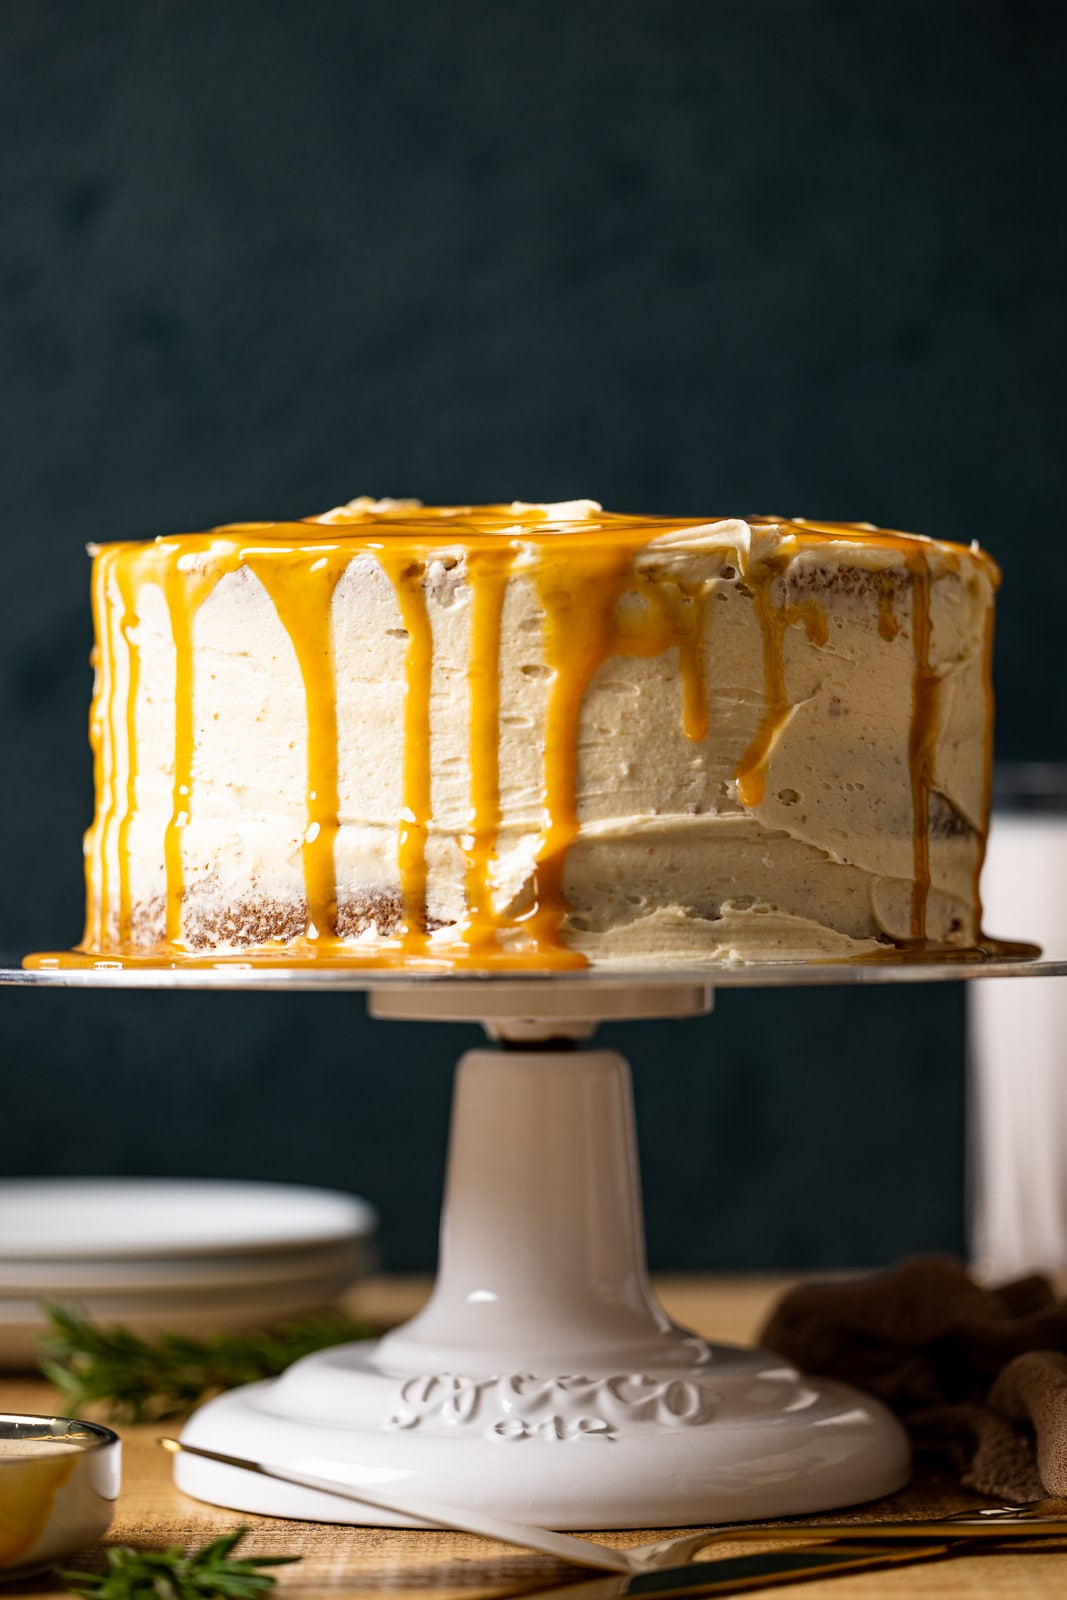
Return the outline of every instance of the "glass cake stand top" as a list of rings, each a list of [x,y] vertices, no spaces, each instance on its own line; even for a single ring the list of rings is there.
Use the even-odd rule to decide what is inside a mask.
[[[325,990],[363,992],[417,987],[428,990],[487,991],[505,987],[545,993],[592,988],[607,991],[663,989],[678,986],[706,988],[753,988],[852,985],[1057,976],[1067,975],[1067,957],[1040,957],[1033,946],[1002,944],[989,956],[973,950],[912,960],[905,952],[891,958],[804,962],[765,962],[749,965],[710,964],[608,965],[556,972],[415,970],[303,963],[273,966],[245,964],[236,958],[171,967],[127,966],[101,958],[97,964],[81,967],[54,965],[23,969],[20,954],[0,953],[0,984],[52,987],[107,987],[140,989]]]

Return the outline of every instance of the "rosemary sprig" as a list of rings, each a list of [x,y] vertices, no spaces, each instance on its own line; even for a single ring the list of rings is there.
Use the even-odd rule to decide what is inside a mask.
[[[231,1553],[249,1529],[240,1527],[187,1554],[177,1545],[164,1549],[139,1549],[124,1545],[111,1547],[106,1552],[107,1567],[101,1575],[68,1570],[61,1575],[72,1591],[88,1600],[256,1600],[275,1586],[275,1577],[255,1569],[300,1561],[300,1556],[266,1556],[234,1559]]]
[[[217,1334],[200,1339],[167,1331],[146,1339],[119,1325],[101,1325],[67,1307],[46,1305],[51,1331],[41,1343],[41,1371],[60,1389],[65,1405],[74,1416],[89,1405],[102,1407],[111,1419],[128,1422],[155,1421],[182,1414],[211,1394],[281,1372],[303,1355],[340,1343],[371,1337],[372,1328],[327,1312],[288,1322],[268,1331],[248,1334]]]

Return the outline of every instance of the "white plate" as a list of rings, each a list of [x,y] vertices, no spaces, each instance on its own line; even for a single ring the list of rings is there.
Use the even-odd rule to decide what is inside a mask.
[[[0,1302],[5,1298],[54,1298],[120,1293],[132,1295],[233,1286],[254,1286],[319,1277],[331,1272],[347,1273],[350,1282],[370,1270],[376,1259],[372,1235],[299,1251],[257,1252],[241,1256],[212,1256],[197,1258],[139,1258],[33,1261],[0,1259]]]
[[[86,1314],[99,1322],[119,1322],[132,1315],[164,1317],[190,1310],[209,1312],[215,1310],[226,1316],[232,1308],[258,1307],[262,1304],[310,1307],[332,1303],[350,1284],[348,1274],[342,1273],[324,1274],[317,1278],[230,1289],[219,1287],[197,1291],[165,1292],[133,1296],[123,1293],[87,1295],[71,1305],[76,1312]],[[37,1299],[12,1297],[0,1299],[0,1322],[36,1320],[43,1326],[47,1323]]]
[[[51,1178],[0,1181],[0,1258],[6,1262],[111,1258],[220,1256],[319,1246],[368,1235],[374,1230],[377,1215],[367,1202],[339,1192],[283,1184],[173,1179],[108,1179]]]

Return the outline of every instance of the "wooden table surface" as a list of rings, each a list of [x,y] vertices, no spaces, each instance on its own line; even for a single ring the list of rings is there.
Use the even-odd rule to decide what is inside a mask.
[[[475,1536],[302,1523],[216,1509],[187,1499],[171,1483],[169,1459],[155,1443],[160,1426],[120,1427],[124,1443],[123,1489],[107,1543],[193,1546],[243,1523],[251,1528],[242,1548],[245,1554],[300,1554],[300,1564],[278,1569],[278,1600],[345,1600],[389,1594],[391,1600],[432,1596],[434,1600],[472,1600],[547,1587],[579,1574],[544,1557],[518,1551]],[[998,1553],[989,1550],[938,1561],[814,1580],[796,1589],[807,1600],[972,1600],[1010,1595],[1019,1600],[1062,1600],[1067,1593],[1067,1542],[1046,1540]],[[674,1318],[707,1336],[725,1341],[750,1342],[763,1314],[788,1283],[784,1277],[657,1279],[661,1299]],[[893,1515],[935,1515],[986,1503],[961,1491],[951,1473],[922,1469],[908,1490],[851,1514],[858,1520]],[[348,1308],[386,1326],[411,1314],[426,1296],[428,1280],[380,1278],[368,1281],[352,1297]],[[42,1380],[10,1377],[0,1381],[0,1410],[51,1413],[59,1408],[54,1390]],[[54,1576],[4,1588],[0,1594],[45,1597],[62,1594]],[[603,1542],[624,1546],[648,1541],[654,1530],[602,1534]],[[78,1559],[78,1567],[100,1568],[100,1551]],[[741,1553],[741,1546],[722,1543],[717,1553]],[[785,1593],[789,1590],[746,1590],[746,1594]]]

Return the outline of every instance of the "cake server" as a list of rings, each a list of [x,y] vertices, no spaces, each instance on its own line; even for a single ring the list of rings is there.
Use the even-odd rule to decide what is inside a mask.
[[[458,1508],[424,1496],[402,1492],[397,1496],[376,1485],[355,1487],[338,1480],[316,1476],[195,1446],[166,1436],[158,1441],[169,1452],[190,1454],[225,1465],[325,1493],[455,1531],[473,1533],[556,1557],[560,1560],[615,1573],[630,1573],[634,1570],[626,1553],[569,1535],[514,1522],[474,1508]]]
[[[859,1545],[848,1553],[865,1564],[878,1560],[917,1559],[946,1550],[950,1542],[976,1539],[1067,1535],[1067,1499],[1045,1499],[1026,1506],[1004,1506],[934,1518],[861,1523],[827,1521],[788,1525],[733,1524],[624,1549],[514,1521],[467,1507],[461,1508],[409,1492],[394,1494],[377,1486],[359,1486],[223,1453],[164,1437],[158,1442],[171,1453],[185,1453],[449,1529],[481,1535],[569,1562],[628,1577],[680,1574],[699,1550],[720,1539],[767,1542],[826,1541]],[[782,1563],[784,1552],[765,1552],[760,1555],[694,1565],[686,1582],[679,1577],[673,1588],[690,1588],[708,1578],[740,1563],[760,1561],[763,1554]],[[789,1551],[806,1572],[803,1557],[827,1556],[813,1565],[837,1567],[846,1551]],[[639,1591],[615,1587],[604,1594],[641,1593],[647,1600],[660,1591],[642,1584]],[[883,1547],[883,1540],[899,1544],[900,1555]],[[600,1600],[591,1590],[588,1600]],[[778,1569],[770,1562],[768,1573]]]

